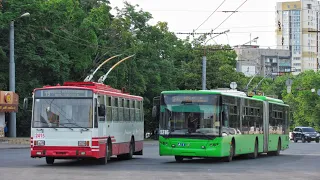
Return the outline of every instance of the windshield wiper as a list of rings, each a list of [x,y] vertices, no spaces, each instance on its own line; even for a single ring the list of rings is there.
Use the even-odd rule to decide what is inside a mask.
[[[64,123],[59,125],[70,124],[78,126],[76,127],[82,128],[81,131],[82,132],[84,130],[88,131],[89,129],[85,127],[83,127],[77,124],[78,123],[71,122],[67,122],[69,123]],[[67,128],[71,128],[69,129],[74,130],[70,127]],[[65,125],[64,127],[66,127]]]
[[[69,124],[78,125],[75,123],[61,123],[58,125],[62,125],[62,126],[70,129],[73,130],[73,128],[65,126],[65,124]]]
[[[197,132],[191,133],[192,132],[187,132],[184,134],[189,134],[190,135],[195,134],[199,134],[204,135],[207,139],[211,139],[213,138],[205,133],[201,132]]]

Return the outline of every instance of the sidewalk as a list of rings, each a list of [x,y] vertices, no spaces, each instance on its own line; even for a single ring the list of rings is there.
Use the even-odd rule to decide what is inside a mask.
[[[30,148],[30,138],[20,137],[16,138],[0,138],[0,149],[19,149]]]
[[[20,144],[12,144],[4,143],[0,142],[0,150],[3,149],[29,149],[30,147],[30,145]]]

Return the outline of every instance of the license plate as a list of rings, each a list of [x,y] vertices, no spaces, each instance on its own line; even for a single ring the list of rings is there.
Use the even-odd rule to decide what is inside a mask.
[[[44,133],[36,133],[35,136],[36,139],[44,139],[45,137]]]

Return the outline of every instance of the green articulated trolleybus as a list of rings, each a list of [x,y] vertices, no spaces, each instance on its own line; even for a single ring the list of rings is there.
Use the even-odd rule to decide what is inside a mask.
[[[187,90],[163,91],[159,97],[154,99],[153,116],[159,118],[159,150],[160,156],[175,156],[175,161],[180,162],[184,159],[191,159],[196,157],[203,158],[207,158],[222,157],[228,162],[232,161],[234,156],[243,155],[247,155],[251,158],[256,158],[262,153],[275,156],[279,155],[281,150],[289,149],[289,106],[281,100],[264,96],[255,96],[249,97],[243,92],[235,90],[228,90],[219,89],[215,90]]]

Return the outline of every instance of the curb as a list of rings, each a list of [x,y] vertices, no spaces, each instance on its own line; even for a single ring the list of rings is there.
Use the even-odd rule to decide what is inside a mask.
[[[10,143],[1,143],[0,141],[0,150],[5,149],[30,149],[30,146],[15,146],[17,147],[13,146],[13,147],[9,145],[17,145],[19,144]],[[144,141],[142,142],[146,145],[157,145],[159,142],[156,140],[146,140],[148,141]],[[4,144],[5,147],[1,147],[2,144]],[[25,145],[27,145],[26,143]]]
[[[7,149],[30,149],[30,147],[8,147],[4,148],[0,148],[0,150]]]

